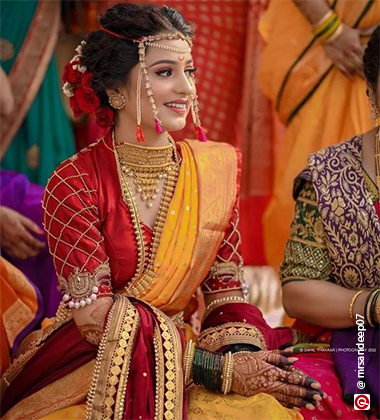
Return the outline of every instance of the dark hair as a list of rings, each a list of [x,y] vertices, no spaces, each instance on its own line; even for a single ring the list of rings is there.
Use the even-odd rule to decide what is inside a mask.
[[[364,74],[368,84],[373,90],[376,90],[378,85],[380,70],[380,25],[378,25],[373,32],[364,53],[363,62],[364,60]]]
[[[82,62],[92,74],[92,87],[97,92],[102,105],[108,105],[108,97],[104,89],[116,89],[127,82],[130,71],[139,61],[137,44],[130,41],[118,38],[101,30],[89,34],[86,40],[86,45],[83,49]],[[159,7],[155,5],[145,4],[119,3],[108,9],[98,20],[103,27],[113,32],[129,38],[138,38],[143,36],[156,35],[162,31],[179,32],[187,36],[193,36],[193,30],[191,26],[177,10],[167,6]]]

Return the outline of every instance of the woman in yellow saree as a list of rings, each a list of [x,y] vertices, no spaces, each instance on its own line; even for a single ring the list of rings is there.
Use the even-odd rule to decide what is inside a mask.
[[[371,127],[370,111],[365,93],[365,82],[362,77],[362,67],[361,60],[363,49],[360,44],[365,45],[372,29],[380,20],[380,2],[376,0],[318,0],[314,1],[302,0],[272,0],[260,24],[260,30],[266,42],[261,64],[261,85],[264,92],[272,101],[282,122],[288,127],[276,157],[273,196],[264,216],[264,231],[266,254],[270,264],[278,267],[281,262],[293,209],[291,197],[293,180],[305,165],[307,157],[313,152],[351,137],[357,133],[368,131]],[[322,18],[328,14],[330,9],[335,11],[343,26],[343,33],[337,32],[328,44],[325,40],[320,41],[312,32]]]
[[[292,366],[295,359],[288,358],[289,352],[271,351],[295,343],[295,336],[289,328],[273,330],[265,323],[259,310],[246,302],[243,293],[238,204],[241,157],[231,145],[208,141],[199,120],[191,46],[192,28],[175,9],[148,5],[117,4],[100,18],[101,30],[93,32],[76,50],[77,54],[64,70],[64,89],[76,114],[94,112],[100,125],[111,127],[106,136],[60,165],[49,180],[43,200],[45,227],[63,294],[62,302],[53,324],[25,338],[22,349],[2,378],[2,413],[4,419],[198,419],[301,419],[299,412],[291,407],[313,409],[323,395],[317,382]],[[190,339],[186,344],[183,321],[194,306],[192,296],[201,285],[205,294],[207,311],[197,345]],[[182,129],[191,108],[199,141],[185,140],[174,144],[168,132]]]

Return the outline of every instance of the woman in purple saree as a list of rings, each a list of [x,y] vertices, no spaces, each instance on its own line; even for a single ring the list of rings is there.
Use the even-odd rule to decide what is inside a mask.
[[[24,273],[39,291],[42,297],[40,312],[41,318],[54,316],[60,300],[61,296],[57,286],[57,278],[52,260],[46,245],[46,240],[42,230],[42,211],[41,202],[43,191],[43,187],[29,182],[26,176],[15,172],[2,170],[0,174],[0,207],[1,239],[1,253],[4,258]]]
[[[297,319],[298,328],[309,334],[313,343],[298,349],[300,358],[296,365],[319,380],[328,396],[313,413],[302,412],[305,418],[321,419],[342,418],[347,419],[378,418],[379,399],[380,341],[379,334],[380,312],[380,134],[379,119],[380,93],[379,75],[380,71],[380,26],[378,26],[371,37],[364,56],[364,70],[376,128],[338,145],[327,148],[311,155],[307,167],[296,179],[294,189],[296,203],[290,238],[286,247],[285,258],[281,268],[284,307],[289,315]],[[354,410],[355,394],[370,394],[370,407],[362,411]]]

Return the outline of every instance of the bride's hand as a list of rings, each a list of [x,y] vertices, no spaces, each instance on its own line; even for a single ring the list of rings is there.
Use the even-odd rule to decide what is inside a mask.
[[[318,382],[300,370],[291,365],[298,359],[293,357],[286,357],[292,354],[288,351],[258,351],[260,352],[242,353],[238,353],[234,355],[234,367],[232,383],[232,392],[246,396],[251,396],[260,393],[266,393],[271,395],[277,399],[283,405],[290,408],[297,408],[304,407],[311,410],[321,401],[324,394],[321,390]]]

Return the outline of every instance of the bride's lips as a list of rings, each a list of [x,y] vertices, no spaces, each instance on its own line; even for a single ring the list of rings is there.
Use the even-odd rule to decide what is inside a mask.
[[[172,101],[164,104],[165,106],[174,112],[181,115],[185,114],[187,111],[188,105],[188,101],[186,100],[175,100],[177,101]]]

